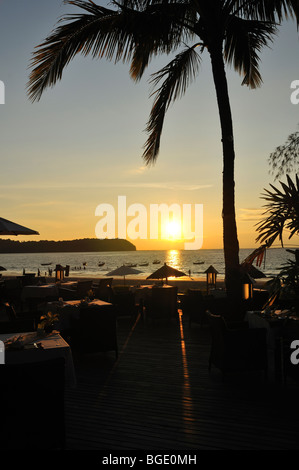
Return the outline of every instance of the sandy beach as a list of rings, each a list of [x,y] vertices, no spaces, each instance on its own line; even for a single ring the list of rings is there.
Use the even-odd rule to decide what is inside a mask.
[[[182,293],[189,289],[200,289],[205,291],[207,287],[206,280],[204,277],[190,277],[186,276],[186,277],[168,279],[167,284],[178,288],[178,292]],[[162,281],[156,280],[151,280],[141,277],[127,276],[126,278],[115,276],[113,279],[113,286],[120,285],[134,286],[147,285],[153,285]],[[100,279],[107,279],[107,277],[90,277],[74,276],[70,276],[65,278],[65,282],[70,281],[87,280],[91,280],[95,283],[99,282]],[[254,289],[265,289],[265,283],[269,281],[269,278],[265,278],[261,279],[258,279],[254,285]],[[216,289],[225,289],[225,284],[223,279],[217,280]],[[55,282],[55,278],[47,277],[47,283]]]
[[[175,278],[170,278],[167,280],[167,284],[178,288],[178,293],[183,293],[189,289],[200,289],[206,292],[207,286],[205,277],[193,277],[185,276],[187,277]],[[123,276],[113,276],[113,286],[122,285],[130,286],[151,285],[162,282],[158,280],[152,280],[146,279],[146,276],[137,277],[131,276],[126,276],[124,281]],[[86,280],[90,280],[96,284],[102,279],[107,279],[107,276],[78,276],[70,275],[72,276],[65,277],[63,282]],[[271,278],[263,278],[255,280],[254,289],[266,289],[265,285]],[[224,279],[217,279],[216,289],[223,290],[225,289],[225,284]],[[49,277],[47,275],[46,280],[47,284],[55,283],[55,276]],[[15,278],[15,276],[3,275],[1,280]],[[42,275],[41,279],[46,279]],[[37,279],[35,277],[35,285]]]

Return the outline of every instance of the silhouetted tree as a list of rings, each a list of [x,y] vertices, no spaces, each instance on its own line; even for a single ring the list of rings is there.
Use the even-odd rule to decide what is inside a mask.
[[[298,170],[299,162],[299,131],[296,131],[288,136],[286,142],[282,145],[276,147],[275,151],[270,154],[269,158],[269,162],[271,169],[271,171],[275,178],[276,179],[280,177],[285,174]]]
[[[227,294],[240,297],[241,293],[241,284],[239,266],[239,246],[235,216],[234,141],[232,119],[225,67],[225,62],[233,66],[243,77],[242,83],[252,88],[259,86],[262,82],[259,70],[259,53],[272,39],[276,32],[276,23],[293,13],[298,20],[299,7],[297,1],[251,0],[128,0],[110,1],[114,9],[99,6],[90,0],[67,0],[66,3],[79,7],[87,12],[66,17],[38,48],[34,54],[29,82],[29,96],[33,101],[39,99],[46,88],[55,84],[62,76],[63,69],[77,53],[94,57],[131,63],[130,70],[131,77],[136,81],[140,79],[153,56],[176,53],[175,57],[164,67],[152,76],[152,84],[157,87],[154,102],[146,129],[149,134],[145,147],[143,157],[147,164],[155,162],[159,152],[161,135],[166,112],[171,102],[183,95],[187,87],[197,74],[202,52],[206,49],[210,57],[220,119],[223,156],[223,237]]]

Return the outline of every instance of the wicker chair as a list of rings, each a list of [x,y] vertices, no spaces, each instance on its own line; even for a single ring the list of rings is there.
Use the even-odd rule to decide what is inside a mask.
[[[81,307],[79,319],[73,320],[70,332],[70,344],[73,350],[83,354],[91,354],[108,351],[115,351],[117,358],[118,356],[118,347],[116,329],[116,316],[114,307],[110,305],[104,306],[90,306],[85,308]]]
[[[223,377],[228,373],[235,373],[245,371],[258,371],[263,370],[267,375],[267,354],[266,329],[262,328],[249,328],[247,322],[239,322],[228,324],[221,315],[217,315],[207,312],[208,319],[211,329],[211,347],[209,359],[209,371],[212,365],[221,370]]]

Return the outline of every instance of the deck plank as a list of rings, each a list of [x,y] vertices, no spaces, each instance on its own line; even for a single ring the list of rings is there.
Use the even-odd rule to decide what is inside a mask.
[[[146,451],[217,450],[227,449],[238,450],[299,450],[298,424],[299,410],[297,397],[299,385],[292,382],[286,387],[271,380],[265,380],[263,373],[249,373],[223,381],[220,372],[216,369],[208,370],[210,336],[208,328],[195,325],[190,328],[187,319],[183,318],[182,329],[177,322],[153,325],[140,320],[136,323],[122,317],[118,322],[119,357],[117,361],[113,352],[83,358],[73,354],[78,382],[77,388],[66,390],[66,410],[67,450],[142,450]]]

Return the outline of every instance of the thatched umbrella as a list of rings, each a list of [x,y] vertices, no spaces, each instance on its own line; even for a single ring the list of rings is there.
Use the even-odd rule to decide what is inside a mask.
[[[263,273],[258,269],[254,267],[251,263],[244,263],[244,261],[241,265],[243,272],[244,272],[250,275],[251,278],[256,279],[264,278],[266,277],[264,273]]]
[[[135,269],[129,266],[123,265],[120,267],[119,267],[112,271],[106,274],[106,276],[124,276],[124,285],[125,283],[125,276],[128,275],[134,274],[138,274],[142,273],[142,271]]]
[[[149,276],[148,275],[147,279],[166,279],[166,284],[167,282],[168,277],[178,277],[185,276],[187,275],[183,272],[178,270],[164,263],[165,264]]]

